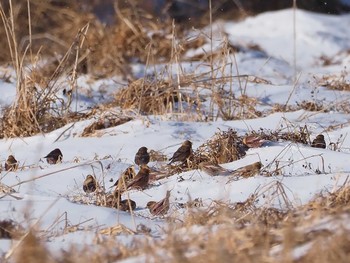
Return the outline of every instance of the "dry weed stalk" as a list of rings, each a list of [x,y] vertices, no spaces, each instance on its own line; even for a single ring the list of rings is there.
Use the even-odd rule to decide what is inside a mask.
[[[88,25],[84,26],[77,35],[75,40],[51,77],[44,83],[36,73],[35,64],[30,72],[25,71],[25,61],[29,50],[31,55],[31,38],[25,51],[21,52],[18,46],[14,17],[14,12],[12,8],[12,1],[10,0],[10,13],[8,18],[1,4],[0,9],[0,13],[5,28],[12,60],[17,75],[16,94],[16,99],[12,106],[6,109],[2,118],[2,123],[0,131],[0,137],[7,137],[28,136],[42,132],[47,132],[55,129],[67,123],[65,116],[71,103],[71,97],[65,102],[56,95],[58,90],[57,81],[62,75],[67,73],[67,68],[66,63],[70,55],[73,54],[74,60],[73,66],[69,72],[72,71],[71,84],[71,91],[76,89],[77,67],[80,55],[79,51],[82,47],[88,29]],[[28,3],[28,20],[30,21],[29,1]],[[29,24],[29,31],[31,37],[31,24]],[[31,61],[33,61],[33,57],[30,57]],[[45,84],[42,86],[37,83]]]

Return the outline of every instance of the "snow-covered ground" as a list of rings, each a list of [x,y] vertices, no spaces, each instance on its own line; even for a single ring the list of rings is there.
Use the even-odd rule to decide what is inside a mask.
[[[181,217],[186,210],[178,205],[198,197],[207,207],[214,199],[231,203],[243,201],[256,191],[265,193],[265,198],[259,199],[259,205],[283,207],[280,201],[268,194],[277,182],[282,183],[290,200],[294,206],[305,204],[318,193],[327,189],[331,191],[342,185],[350,173],[350,124],[350,115],[340,109],[339,104],[346,104],[350,99],[350,92],[327,89],[321,86],[323,77],[338,78],[349,85],[350,79],[348,72],[350,57],[350,15],[333,16],[317,14],[298,10],[295,14],[289,9],[247,18],[240,22],[217,22],[214,43],[218,49],[225,36],[233,46],[242,47],[240,52],[234,54],[240,74],[254,75],[269,82],[265,83],[248,82],[246,89],[246,95],[259,99],[258,110],[270,109],[275,104],[297,105],[303,101],[313,101],[329,107],[327,112],[310,112],[303,110],[291,112],[277,112],[261,118],[229,121],[220,120],[209,122],[186,122],[170,120],[161,116],[137,116],[130,122],[103,130],[98,136],[81,137],[82,132],[94,119],[87,120],[68,125],[52,132],[31,137],[0,140],[0,158],[2,165],[11,153],[19,161],[21,169],[15,172],[1,171],[1,183],[14,188],[16,192],[11,195],[0,194],[0,220],[11,219],[28,228],[35,225],[46,237],[48,247],[55,252],[68,249],[73,245],[79,247],[94,243],[100,229],[121,224],[135,231],[138,225],[143,224],[151,229],[151,236],[155,239],[161,235],[166,224],[165,219],[152,216],[146,207],[147,201],[163,199],[167,190],[171,190],[169,214]],[[296,129],[306,125],[313,139],[320,133],[324,134],[327,145],[341,141],[337,150],[312,148],[306,145],[288,142],[271,142],[264,144],[261,148],[249,149],[245,157],[237,161],[221,165],[228,169],[235,169],[260,160],[263,165],[263,170],[273,172],[277,161],[282,168],[281,175],[269,177],[261,175],[229,182],[228,176],[212,177],[199,170],[193,170],[153,182],[145,191],[131,190],[124,194],[136,202],[137,208],[132,214],[114,209],[88,204],[95,194],[85,194],[82,189],[83,181],[88,174],[94,174],[100,184],[108,191],[124,170],[134,163],[134,155],[141,146],[162,152],[169,158],[184,140],[191,140],[195,149],[213,136],[217,131],[236,130],[239,135],[262,128],[270,131]],[[87,75],[79,78],[80,94],[77,101],[80,110],[108,100],[110,95],[120,86],[120,82],[109,79],[93,82]],[[9,105],[15,100],[15,83],[0,82],[1,106]],[[56,147],[62,150],[63,163],[55,165],[47,164],[43,157]],[[186,72],[207,72],[209,67],[198,62],[194,63],[184,62],[182,66]],[[2,239],[0,243],[0,254],[6,254],[18,241]],[[127,233],[114,238],[128,245],[132,239]],[[226,66],[225,75],[236,75],[238,70]],[[210,47],[206,46],[199,50],[192,50],[187,53],[187,58]],[[67,226],[79,226],[79,231],[66,232]],[[143,71],[142,65],[134,65],[135,75]],[[324,66],[323,55],[333,62]],[[260,50],[248,49],[253,45],[259,46]],[[158,163],[153,162],[148,165],[158,167]],[[85,204],[74,201],[83,199]],[[237,93],[240,87],[234,86]],[[294,14],[296,27],[294,32]],[[140,233],[137,238],[144,238]]]

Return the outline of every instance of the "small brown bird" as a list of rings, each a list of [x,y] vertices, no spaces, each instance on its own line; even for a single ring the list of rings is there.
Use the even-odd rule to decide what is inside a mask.
[[[255,162],[255,163],[248,165],[242,167],[235,170],[231,173],[231,175],[238,176],[246,178],[251,177],[259,173],[261,168],[262,168],[262,163],[260,162]]]
[[[258,148],[262,146],[264,144],[265,140],[264,140],[258,135],[248,135],[243,138],[243,144],[244,144],[249,148]]]
[[[168,164],[172,164],[174,162],[180,162],[184,163],[188,158],[191,155],[192,151],[192,142],[191,142],[188,140],[186,140],[186,141],[182,143],[181,147],[176,151],[170,159],[170,163]]]
[[[198,166],[200,170],[206,173],[211,176],[224,175],[228,175],[232,174],[233,171],[226,169],[217,164],[212,163],[208,162],[201,162]]]
[[[124,211],[130,211],[130,206],[131,208],[131,210],[135,210],[136,206],[136,202],[130,199],[127,199],[121,200],[121,195],[115,192],[114,193],[107,196],[106,201],[106,205],[107,207],[111,207]]]
[[[56,148],[43,158],[46,158],[47,159],[47,163],[51,164],[55,164],[62,161],[63,157],[63,155],[61,151],[59,150],[61,149]]]
[[[169,208],[169,203],[170,191],[168,190],[166,194],[166,197],[158,202],[153,201],[149,201],[146,205],[152,215],[158,216],[159,215],[164,215],[168,212]]]
[[[150,160],[150,156],[146,147],[141,147],[136,154],[134,160],[136,164],[140,166],[142,165],[146,165],[148,164]]]
[[[133,166],[129,166],[122,174],[120,177],[110,188],[117,186],[116,188],[121,191],[125,190],[125,186],[136,176],[136,173]]]
[[[109,194],[106,198],[106,204],[104,204],[108,207],[117,207],[117,204],[120,203],[121,199],[121,196],[118,191],[115,191],[113,194]]]
[[[8,158],[5,163],[5,170],[8,171],[16,171],[18,168],[18,162],[13,155],[9,155]]]
[[[89,193],[95,192],[97,188],[97,183],[95,177],[91,175],[87,175],[87,176],[83,184],[83,188],[84,192]]]
[[[130,211],[130,207],[132,211],[136,209],[136,202],[130,199],[125,199],[121,201],[120,200],[119,206],[119,210],[126,211]],[[116,208],[118,208],[117,205]]]
[[[135,177],[127,186],[127,189],[138,189],[143,190],[147,188],[149,181],[150,168],[146,165],[142,165],[140,170]]]
[[[326,147],[326,143],[324,137],[324,135],[320,134],[318,135],[317,135],[315,139],[312,142],[311,147],[320,148],[321,148],[325,149]]]

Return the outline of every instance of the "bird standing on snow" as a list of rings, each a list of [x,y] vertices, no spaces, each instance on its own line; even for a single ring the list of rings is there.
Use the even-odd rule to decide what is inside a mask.
[[[119,210],[124,211],[130,211],[130,209],[133,210],[135,210],[136,206],[136,202],[131,199],[125,199],[121,201],[120,200],[119,206]],[[114,207],[118,209],[118,206],[117,205]]]
[[[149,150],[145,147],[141,147],[136,154],[134,159],[135,163],[139,166],[143,165],[147,165],[148,164],[150,160],[150,156],[148,152],[146,151]]]
[[[169,208],[169,203],[170,191],[168,190],[166,194],[166,197],[158,202],[153,201],[149,201],[146,205],[152,215],[158,216],[159,215],[164,215],[168,212]]]
[[[119,191],[115,191],[114,193],[107,196],[106,201],[106,205],[107,207],[111,207],[124,211],[130,211],[130,209],[133,210],[136,208],[136,202],[130,199],[127,199],[121,200],[121,194]]]
[[[5,170],[8,171],[14,171],[18,169],[18,163],[14,156],[13,155],[9,155],[8,158],[5,163]]]
[[[168,164],[172,164],[174,162],[181,162],[183,163],[188,159],[192,152],[192,142],[191,142],[188,140],[186,140],[186,141],[182,143],[181,147],[176,151],[170,159],[170,163]]]
[[[95,177],[91,175],[87,175],[87,176],[83,184],[83,188],[84,192],[89,193],[95,192],[97,188],[97,183]]]
[[[150,168],[146,165],[142,165],[140,170],[132,181],[127,185],[127,189],[139,189],[143,190],[147,188],[149,181]]]
[[[318,135],[317,135],[315,139],[312,142],[311,147],[320,148],[321,148],[325,149],[326,147],[326,143],[324,137],[324,135],[320,134]]]
[[[239,177],[248,178],[248,177],[252,177],[258,174],[259,174],[260,171],[262,167],[262,163],[260,161],[242,167],[235,170],[230,174],[230,176],[234,176],[228,180],[226,184],[230,183],[230,182],[238,180]]]
[[[118,180],[114,183],[112,187],[116,186],[118,190],[123,191],[125,187],[136,175],[135,171],[133,166],[129,166],[122,174]]]
[[[46,158],[47,159],[47,163],[51,164],[55,164],[62,161],[63,157],[63,155],[61,151],[59,150],[61,149],[56,148],[43,158]]]
[[[245,178],[254,176],[259,173],[261,168],[262,168],[262,163],[260,162],[256,162],[242,167],[235,170],[231,173],[233,175],[240,176]]]
[[[248,135],[243,138],[243,144],[247,146],[249,148],[258,148],[262,146],[265,141],[258,135]]]
[[[226,169],[217,164],[212,163],[208,162],[201,162],[198,166],[200,170],[206,173],[211,176],[224,175],[228,175],[232,174],[233,171]]]

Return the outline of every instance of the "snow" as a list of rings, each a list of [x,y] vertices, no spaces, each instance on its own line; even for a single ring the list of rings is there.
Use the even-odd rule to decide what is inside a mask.
[[[337,16],[317,14],[301,10],[296,10],[295,15],[291,9],[288,9],[276,12],[267,12],[254,17],[248,18],[241,23],[227,23],[225,28],[229,36],[230,41],[244,44],[248,43],[253,44],[258,44],[262,49],[267,51],[267,56],[284,61],[293,66],[294,56],[294,29],[296,36],[295,42],[296,46],[296,57],[297,65],[300,70],[317,65],[318,59],[323,55],[331,57],[344,50],[349,49],[350,45],[348,32],[348,28],[350,21],[350,15]],[[295,29],[294,26],[294,15],[295,17]]]
[[[80,137],[82,132],[94,119],[69,124],[52,132],[26,138],[0,139],[1,163],[5,162],[9,154],[13,154],[24,168],[14,172],[1,171],[1,183],[13,187],[16,191],[13,195],[22,199],[17,200],[9,195],[0,198],[0,219],[11,219],[29,227],[35,224],[40,230],[49,232],[49,249],[56,252],[67,250],[73,245],[82,248],[86,245],[92,244],[97,232],[103,228],[121,224],[133,230],[141,223],[151,229],[151,235],[156,238],[163,233],[161,229],[167,225],[166,220],[152,216],[146,208],[147,201],[163,199],[167,190],[172,190],[170,200],[171,206],[170,213],[183,215],[186,210],[179,208],[178,203],[185,203],[190,199],[200,198],[207,207],[214,199],[232,203],[246,200],[253,192],[265,193],[266,198],[259,199],[259,205],[280,207],[284,208],[285,204],[267,193],[274,192],[277,182],[282,183],[291,202],[296,206],[305,204],[321,191],[336,189],[345,182],[350,172],[350,136],[350,115],[338,110],[337,105],[350,99],[349,92],[332,90],[319,86],[315,78],[330,74],[343,74],[349,60],[350,41],[349,37],[350,15],[332,16],[297,10],[295,14],[296,20],[296,54],[297,70],[302,73],[298,81],[294,84],[293,21],[293,9],[265,13],[237,22],[218,22],[223,31],[218,37],[226,34],[231,44],[246,47],[254,43],[262,49],[262,53],[247,49],[235,54],[240,74],[249,74],[268,80],[272,84],[247,83],[246,95],[258,98],[262,103],[257,105],[258,110],[270,109],[275,103],[294,105],[303,101],[319,101],[334,107],[327,112],[310,112],[303,110],[291,112],[277,112],[261,118],[229,121],[219,120],[208,122],[175,121],[164,116],[138,116],[133,120],[118,126],[106,129],[97,137]],[[261,129],[286,131],[291,128],[297,129],[306,125],[314,139],[319,132],[325,134],[326,143],[341,141],[340,148],[336,151],[312,148],[308,146],[289,142],[268,142],[263,147],[249,150],[243,159],[221,165],[228,169],[236,169],[260,160],[265,171],[274,172],[276,160],[282,168],[282,175],[267,177],[261,175],[229,182],[226,176],[212,177],[198,170],[189,171],[154,182],[146,191],[131,190],[126,195],[136,202],[137,208],[132,214],[114,209],[73,201],[78,197],[90,200],[92,194],[85,194],[81,188],[87,174],[94,174],[100,184],[108,190],[128,166],[133,164],[135,153],[141,146],[160,151],[169,158],[185,139],[192,140],[194,150],[220,130],[225,131],[231,128],[243,135],[247,132]],[[77,105],[71,106],[83,110],[108,100],[115,90],[123,86],[123,81],[117,78],[95,81],[83,76],[78,79],[79,91]],[[16,92],[15,84],[0,81],[0,107],[8,106],[15,100]],[[43,156],[55,148],[60,148],[63,154],[63,163],[51,166],[43,160]],[[209,68],[198,63],[183,62],[182,66],[186,72],[207,72]],[[324,67],[320,61],[323,54],[330,58],[340,56],[339,63]],[[6,253],[13,244],[7,240],[0,240],[0,254]],[[66,224],[72,226],[77,225],[87,231],[65,232]],[[132,65],[135,75],[146,74],[143,65]],[[125,234],[115,238],[128,245],[132,239]],[[190,51],[186,56],[190,57],[204,51],[199,49]],[[129,262],[145,261],[142,256],[124,261]],[[236,69],[227,69],[225,74],[236,74]],[[166,65],[157,65],[157,70],[162,69]],[[345,81],[349,82],[349,76],[346,72]],[[235,93],[240,89],[234,85]],[[219,48],[218,41],[213,48]],[[149,166],[157,166],[156,162]],[[204,49],[209,50],[208,44]]]

